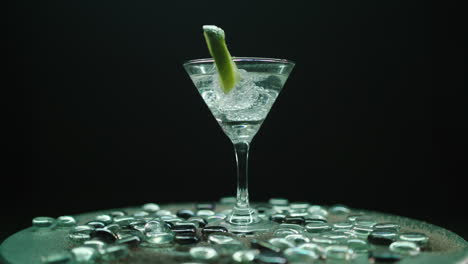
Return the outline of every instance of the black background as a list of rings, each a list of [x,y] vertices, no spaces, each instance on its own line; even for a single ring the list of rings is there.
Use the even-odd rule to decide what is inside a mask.
[[[159,203],[212,200],[234,195],[235,187],[234,153],[231,144],[218,126],[181,66],[185,60],[209,56],[202,34],[202,24],[215,24],[225,29],[231,53],[235,56],[248,56],[286,58],[296,62],[296,66],[268,118],[252,143],[250,188],[252,200],[265,200],[271,197],[285,197],[293,201],[309,201],[316,204],[342,203],[354,207],[396,214],[431,222],[468,237],[466,222],[466,158],[466,101],[464,95],[464,51],[462,16],[456,14],[458,6],[446,4],[442,6],[420,1],[235,1],[13,1],[8,9],[7,24],[7,68],[2,100],[7,107],[3,121],[5,157],[2,161],[2,211],[12,213],[2,217],[1,239],[29,225],[33,216],[46,215],[55,217],[102,209],[137,205],[149,202]]]

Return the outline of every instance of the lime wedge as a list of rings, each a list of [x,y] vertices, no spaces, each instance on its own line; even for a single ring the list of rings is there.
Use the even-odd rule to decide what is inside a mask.
[[[226,44],[224,31],[220,28],[216,26],[212,25],[203,25],[204,34],[210,54],[214,59],[215,63],[220,79],[221,88],[225,94],[229,93],[235,86],[239,78],[236,65],[232,59]]]

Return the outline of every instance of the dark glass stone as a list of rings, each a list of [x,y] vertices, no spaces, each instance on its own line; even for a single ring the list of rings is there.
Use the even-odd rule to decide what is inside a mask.
[[[228,232],[228,231],[225,227],[221,226],[207,226],[209,227],[204,227],[202,230],[202,234],[206,236],[210,235],[211,233],[218,232]]]
[[[174,241],[179,244],[184,244],[182,245],[198,243],[199,242],[199,238],[198,237],[194,235],[180,234],[176,234]]]
[[[105,227],[106,228],[97,228],[90,234],[91,238],[95,238],[107,243],[114,243],[118,238],[116,234],[110,230]]]
[[[254,262],[254,263],[265,264],[285,264],[287,263],[287,259],[280,254],[275,252],[270,251],[268,252],[262,252],[255,257]]]
[[[286,217],[286,215],[284,214],[277,214],[270,216],[270,220],[277,223],[283,223]]]
[[[215,208],[215,204],[213,203],[200,203],[196,204],[196,209],[199,210],[214,210]]]
[[[187,226],[188,225],[184,226],[174,226],[170,229],[177,234],[196,234],[196,228],[192,226]]]
[[[381,231],[375,231],[370,234],[369,233],[368,240],[369,242],[376,245],[383,245],[387,246],[394,242],[397,236],[397,234],[393,232]]]
[[[369,253],[370,259],[371,259],[376,263],[395,263],[402,259],[401,255],[398,254],[386,249],[376,249],[378,250],[374,250]]]
[[[139,236],[133,235],[135,236],[129,236],[123,237],[123,238],[118,240],[118,243],[121,244],[125,244],[129,246],[130,247],[137,247],[141,242],[141,238]]]
[[[195,213],[192,211],[187,209],[184,209],[177,211],[176,216],[177,214],[177,217],[184,219],[189,219],[191,217],[195,216]]]
[[[281,249],[267,242],[254,239],[251,242],[251,248],[260,250],[262,252],[267,251],[276,252],[280,252],[281,250]]]
[[[305,222],[304,217],[287,217],[284,219],[284,223],[292,224],[296,224],[303,225]]]
[[[95,228],[102,228],[106,226],[107,225],[103,222],[95,220],[93,220],[89,222],[85,225],[91,226]]]

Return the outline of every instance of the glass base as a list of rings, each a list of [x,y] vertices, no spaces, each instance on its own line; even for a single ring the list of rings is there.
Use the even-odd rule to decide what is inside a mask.
[[[231,214],[226,219],[218,221],[208,224],[208,226],[222,226],[228,229],[229,232],[234,233],[253,233],[255,234],[264,232],[273,231],[271,230],[279,224],[268,220],[263,219],[259,217],[256,211],[249,207],[244,208],[234,207]]]

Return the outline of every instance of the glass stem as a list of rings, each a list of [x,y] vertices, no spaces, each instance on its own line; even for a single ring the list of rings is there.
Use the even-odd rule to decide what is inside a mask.
[[[248,165],[249,143],[247,142],[234,143],[237,166],[237,195],[236,204],[232,210],[232,212],[227,221],[235,225],[247,225],[259,222],[260,220],[256,214],[255,210],[251,209],[249,204],[248,183]]]

